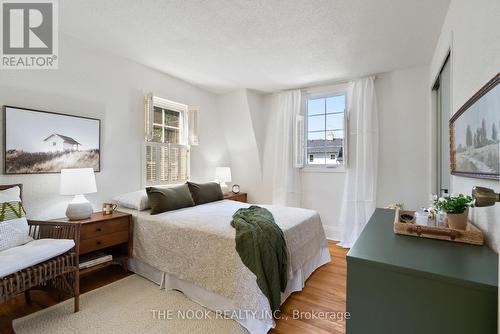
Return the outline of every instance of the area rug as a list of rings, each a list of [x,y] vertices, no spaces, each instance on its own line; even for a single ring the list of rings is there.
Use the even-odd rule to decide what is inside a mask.
[[[73,314],[73,300],[71,299],[22,318],[14,320],[13,325],[14,331],[19,334],[30,333],[120,333],[124,334],[133,333],[233,333],[249,333],[235,321],[219,317],[213,312],[208,310],[186,298],[181,292],[160,290],[157,285],[137,275],[133,275],[114,283],[84,294],[80,296],[80,312]]]

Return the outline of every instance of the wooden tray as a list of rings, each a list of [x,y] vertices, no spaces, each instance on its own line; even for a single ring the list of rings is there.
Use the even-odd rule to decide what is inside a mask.
[[[394,227],[394,233],[399,234],[420,237],[458,242],[479,245],[484,245],[484,240],[483,233],[469,221],[466,230],[458,230],[443,226],[419,225],[415,224],[415,211],[401,210],[397,209],[395,214]],[[414,217],[414,219],[406,222],[401,219],[401,215],[408,214]]]

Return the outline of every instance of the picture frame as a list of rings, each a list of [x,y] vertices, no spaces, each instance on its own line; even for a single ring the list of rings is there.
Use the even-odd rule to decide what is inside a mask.
[[[494,180],[500,180],[500,143],[500,73],[496,73],[498,74],[488,82],[476,93],[454,114],[449,123],[450,137],[450,166],[452,175]]]
[[[59,173],[62,168],[93,168],[96,173],[101,171],[101,123],[100,119],[65,114],[47,111],[4,105],[3,110],[4,119],[3,124],[4,135],[3,148],[4,164],[3,169],[5,175],[24,174],[44,174]],[[22,131],[27,128],[30,131]]]

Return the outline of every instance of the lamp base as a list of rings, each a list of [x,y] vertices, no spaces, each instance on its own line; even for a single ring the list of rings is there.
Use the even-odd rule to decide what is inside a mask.
[[[221,182],[220,185],[221,189],[223,194],[226,195],[229,193],[230,193],[230,191],[229,187],[225,182]]]
[[[93,212],[92,204],[82,195],[76,195],[72,202],[69,203],[66,212],[66,216],[71,220],[81,220],[89,218]]]

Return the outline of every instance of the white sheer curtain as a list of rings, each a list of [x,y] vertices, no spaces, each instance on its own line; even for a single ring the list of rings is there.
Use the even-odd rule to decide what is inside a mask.
[[[375,210],[377,181],[378,147],[378,117],[376,95],[374,85],[375,77],[367,77],[351,83],[348,90],[348,109],[349,117],[348,140],[348,152],[349,156],[342,204],[340,214],[340,224],[343,228],[342,236],[339,246],[350,248],[359,236],[362,230]]]
[[[274,132],[275,139],[274,154],[273,177],[273,193],[272,202],[276,205],[291,206],[296,207],[300,206],[301,183],[300,176],[300,170],[294,167],[294,152],[295,148],[294,137],[295,122],[296,116],[300,114],[301,102],[301,90],[294,90],[277,94],[274,99],[273,104],[273,111],[276,117],[274,124]]]

